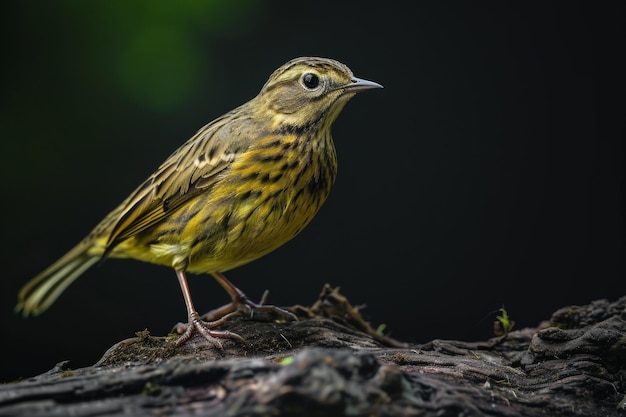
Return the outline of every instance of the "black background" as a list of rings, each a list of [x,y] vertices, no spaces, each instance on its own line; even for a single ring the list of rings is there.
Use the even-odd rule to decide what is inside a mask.
[[[205,123],[254,96],[274,69],[296,55],[330,56],[350,66],[356,76],[380,82],[386,89],[359,94],[346,107],[333,128],[340,166],[338,180],[325,206],[305,231],[276,252],[226,275],[253,299],[269,288],[271,302],[279,305],[312,304],[325,281],[341,288],[354,304],[367,304],[363,314],[375,326],[384,322],[393,337],[418,344],[437,338],[473,340],[490,337],[495,313],[504,305],[519,327],[535,326],[558,308],[602,298],[615,299],[625,294],[624,188],[625,46],[624,6],[618,2],[511,5],[500,2],[473,4],[462,2],[233,2],[179,24],[194,42],[191,78],[176,72],[180,61],[165,48],[145,58],[141,53],[124,55],[141,80],[133,84],[114,64],[141,27],[165,25],[181,16],[175,3],[158,12],[152,2],[8,2],[2,15],[2,198],[3,204],[0,321],[3,332],[0,381],[33,376],[68,358],[72,368],[93,364],[112,344],[146,328],[156,335],[165,335],[174,323],[186,319],[183,301],[173,270],[129,260],[111,260],[86,272],[43,316],[25,320],[13,313],[18,288],[74,245],[177,147]],[[229,300],[210,277],[190,277],[195,304],[202,313]],[[185,97],[158,105],[149,97],[162,91]],[[152,88],[132,90],[143,83]]]

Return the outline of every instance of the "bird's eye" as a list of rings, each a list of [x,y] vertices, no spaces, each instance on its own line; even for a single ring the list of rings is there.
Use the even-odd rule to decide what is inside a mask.
[[[309,89],[314,89],[318,87],[320,81],[318,76],[312,73],[305,73],[302,78],[302,82],[305,87]]]

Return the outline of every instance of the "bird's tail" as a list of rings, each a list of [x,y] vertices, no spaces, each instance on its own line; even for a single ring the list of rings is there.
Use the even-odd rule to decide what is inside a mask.
[[[94,251],[94,246],[82,242],[22,287],[18,295],[18,303],[15,308],[16,312],[21,312],[25,318],[30,315],[39,315],[51,306],[51,305],[71,283],[79,277],[84,272],[101,258],[102,253],[93,253],[98,251]]]

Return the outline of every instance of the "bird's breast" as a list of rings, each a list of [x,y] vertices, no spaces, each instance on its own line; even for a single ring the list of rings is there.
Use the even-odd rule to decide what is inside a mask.
[[[271,135],[235,159],[230,169],[226,171],[206,198],[202,215],[189,227],[195,230],[188,233],[196,236],[192,249],[192,259],[197,259],[196,266],[190,265],[189,270],[193,272],[219,260],[224,261],[224,267],[215,270],[224,271],[256,259],[272,251],[294,237],[311,221],[326,199],[335,180],[337,168],[335,150],[331,140],[323,144],[305,140],[297,135]]]

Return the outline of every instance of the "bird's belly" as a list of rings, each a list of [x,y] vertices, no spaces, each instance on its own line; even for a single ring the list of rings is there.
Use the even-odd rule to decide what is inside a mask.
[[[312,219],[320,207],[312,204],[303,206],[299,205],[282,206],[279,201],[274,201],[275,205],[271,206],[264,204],[252,205],[248,207],[240,206],[228,215],[229,219],[227,226],[223,227],[222,232],[214,235],[206,234],[201,231],[195,234],[199,238],[191,248],[187,270],[196,273],[204,273],[229,270],[253,261],[273,251],[295,237]]]
[[[130,238],[120,243],[111,253],[112,257],[121,258],[125,257],[186,270],[193,273],[223,272],[248,263],[269,253],[295,237],[312,219],[325,199],[326,195],[319,196],[314,200],[307,198],[296,198],[286,195],[273,195],[270,202],[261,196],[251,196],[246,200],[236,199],[232,202],[217,204],[199,200],[196,204],[190,204],[178,212],[172,214],[164,221],[142,234]]]

